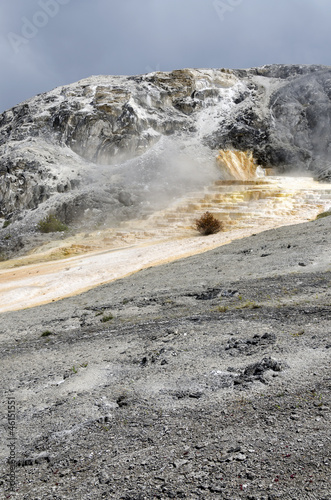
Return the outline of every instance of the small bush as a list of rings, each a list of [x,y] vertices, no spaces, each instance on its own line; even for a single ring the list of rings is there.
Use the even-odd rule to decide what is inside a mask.
[[[261,307],[260,305],[254,302],[250,301],[245,301],[247,302],[243,303],[236,307],[236,309],[257,309]]]
[[[52,214],[50,214],[47,216],[38,223],[38,227],[39,231],[43,233],[58,232],[67,231],[68,227],[59,220]]]
[[[224,225],[209,212],[207,210],[200,218],[195,221],[195,226],[198,231],[203,235],[207,235],[214,234],[222,230]]]
[[[7,228],[11,223],[11,221],[10,220],[6,220],[3,224],[3,228]]]
[[[329,216],[331,216],[331,210],[327,211],[326,211],[317,215],[316,220]]]
[[[109,321],[113,319],[113,315],[111,314],[104,316],[103,317],[100,321],[104,323]]]
[[[41,336],[42,337],[47,337],[53,334],[52,333],[52,332],[48,330],[47,330],[43,332]]]

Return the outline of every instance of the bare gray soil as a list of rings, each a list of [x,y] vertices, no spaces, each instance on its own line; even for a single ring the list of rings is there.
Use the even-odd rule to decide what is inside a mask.
[[[2,314],[0,320],[2,398],[1,412],[0,485],[2,498],[37,499],[224,499],[231,500],[330,499],[330,359],[331,301],[330,216],[317,221],[269,231],[237,241],[209,252],[141,272],[74,297],[36,308]],[[7,396],[15,397],[16,407],[16,475],[15,492],[9,492]]]

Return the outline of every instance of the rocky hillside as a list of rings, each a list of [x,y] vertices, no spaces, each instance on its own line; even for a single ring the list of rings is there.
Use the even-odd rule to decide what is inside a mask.
[[[75,296],[41,306],[0,314],[1,343],[0,364],[2,399],[14,398],[17,413],[16,428],[16,493],[9,493],[9,426],[4,403],[0,419],[0,486],[3,498],[81,500],[95,499],[130,500],[173,499],[202,500],[330,500],[330,327],[330,273],[331,216],[317,221],[273,230],[238,240],[214,250],[169,264],[150,268]],[[22,295],[34,294],[34,289],[26,286],[20,289]]]
[[[169,199],[223,177],[216,160],[220,149],[233,149],[252,152],[257,163],[266,167],[278,167],[280,171],[309,170],[319,179],[330,179],[329,150],[329,137],[331,110],[331,68],[320,66],[295,66],[273,65],[248,70],[196,69],[177,70],[170,73],[158,72],[140,76],[95,76],[37,96],[0,115],[0,217],[5,225],[11,224],[11,238],[19,238],[34,231],[38,220],[52,209],[65,224],[114,224],[122,220],[146,213],[157,206],[166,205]],[[0,239],[8,234],[0,230]]]

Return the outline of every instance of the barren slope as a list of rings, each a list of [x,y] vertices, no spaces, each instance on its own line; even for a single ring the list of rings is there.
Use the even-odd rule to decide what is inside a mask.
[[[3,385],[17,401],[17,498],[48,498],[93,499],[97,498],[132,499],[168,498],[277,499],[299,498],[325,500],[329,499],[329,436],[330,380],[329,376],[330,318],[330,217],[317,221],[260,233],[200,255],[143,271],[80,295],[40,307],[1,315],[1,374]],[[6,489],[8,466],[4,463],[9,451],[4,441],[1,449],[2,469],[2,487]],[[3,405],[1,422],[4,435],[7,431],[5,409]]]

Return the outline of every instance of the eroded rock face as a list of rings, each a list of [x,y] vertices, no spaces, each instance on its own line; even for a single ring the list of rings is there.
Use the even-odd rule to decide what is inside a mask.
[[[216,160],[219,150],[232,149],[252,152],[256,162],[265,167],[278,167],[282,172],[294,169],[311,170],[319,179],[331,178],[329,137],[331,114],[331,68],[320,66],[292,66],[274,65],[246,70],[179,70],[168,73],[158,72],[140,76],[107,76],[91,77],[37,96],[5,112],[0,115],[0,224],[6,219],[13,221],[25,220],[17,230],[33,229],[40,217],[51,210],[65,218],[64,222],[82,221],[87,213],[101,212],[115,220],[140,214],[154,203],[182,193],[193,186],[198,187],[220,175]]]
[[[329,140],[331,109],[331,68],[321,66],[294,66],[274,65],[255,69],[235,71],[237,77],[250,82],[247,86],[250,91],[238,105],[232,116],[232,120],[221,126],[208,142],[210,146],[229,147],[252,150],[256,159],[262,166],[271,167],[278,167],[283,171],[288,171],[292,169],[311,170],[319,179],[330,179],[330,151]]]
[[[148,191],[158,177],[164,179],[165,158],[174,144],[182,149],[182,142],[199,142],[194,139],[196,117],[188,116],[207,106],[211,106],[219,100],[219,88],[228,88],[238,83],[235,76],[211,70],[205,72],[183,70],[170,73],[157,73],[136,77],[95,77],[37,96],[0,115],[0,152],[2,160],[0,167],[0,217],[8,218],[20,214],[24,210],[36,209],[44,203],[44,212],[53,207],[55,195],[75,191],[70,199],[66,197],[65,202],[67,208],[70,203],[81,208],[63,210],[60,200],[54,209],[59,213],[76,213],[76,219],[83,216],[86,209],[100,208],[100,201],[103,197],[108,205],[118,204],[126,207],[133,204],[117,194],[123,191]],[[163,138],[178,136],[177,140],[165,143],[150,154],[142,156]],[[118,171],[113,175],[109,165],[116,165]],[[137,157],[141,159],[135,163],[129,162]],[[134,180],[131,174],[134,170],[136,174]],[[52,197],[52,203],[45,204]],[[100,196],[100,187],[104,192]],[[72,215],[66,221],[71,222]],[[137,194],[134,199],[141,199]]]

